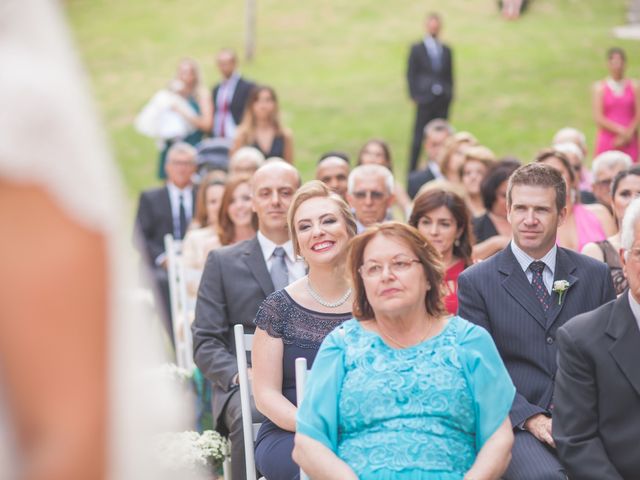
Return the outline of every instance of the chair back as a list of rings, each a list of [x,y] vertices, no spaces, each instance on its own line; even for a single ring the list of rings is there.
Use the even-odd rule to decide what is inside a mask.
[[[177,365],[190,371],[196,367],[193,358],[193,342],[190,325],[194,314],[194,304],[188,300],[187,291],[187,275],[181,252],[181,244],[173,238],[172,234],[167,234],[164,238],[169,284],[170,300]]]
[[[234,327],[234,332],[236,352],[236,356],[238,367],[238,380],[241,403],[242,421],[245,450],[246,476],[247,480],[256,480],[256,472],[254,456],[254,441],[261,423],[253,423],[250,395],[251,391],[251,387],[248,376],[247,353],[251,351],[253,346],[253,334],[245,334],[243,325],[237,323]]]
[[[304,392],[307,378],[308,374],[307,363],[307,358],[300,357],[295,359],[295,368],[296,390],[296,396],[298,407],[302,403],[304,396]],[[300,480],[309,480],[309,478],[304,472],[301,467],[300,472]]]

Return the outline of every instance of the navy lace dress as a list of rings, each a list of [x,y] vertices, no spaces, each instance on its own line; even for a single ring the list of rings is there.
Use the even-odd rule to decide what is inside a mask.
[[[336,327],[353,317],[351,313],[328,314],[310,310],[296,303],[285,290],[280,290],[270,295],[262,304],[256,316],[256,325],[273,337],[282,339],[284,345],[282,369],[283,373],[282,394],[296,406],[295,371],[295,358],[306,357],[310,369],[323,339]],[[258,433],[255,446],[255,459],[257,468],[267,480],[286,480],[299,478],[299,468],[293,461],[291,457],[294,433],[283,430],[267,419],[262,425]]]

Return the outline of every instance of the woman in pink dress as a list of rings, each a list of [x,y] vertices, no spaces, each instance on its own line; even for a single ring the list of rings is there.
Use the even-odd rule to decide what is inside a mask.
[[[632,80],[624,78],[624,73],[626,58],[624,50],[617,48],[612,48],[607,52],[609,74],[607,78],[596,83],[593,90],[593,103],[594,115],[598,129],[596,148],[596,155],[605,151],[614,150],[620,150],[630,155],[634,162],[638,162],[638,125],[640,121],[640,97],[637,93],[638,87],[637,83]]]

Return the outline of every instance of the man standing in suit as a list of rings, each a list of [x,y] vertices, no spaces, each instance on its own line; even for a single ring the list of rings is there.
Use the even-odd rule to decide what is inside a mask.
[[[409,173],[417,168],[424,128],[428,122],[436,118],[448,119],[450,103],[453,97],[453,81],[452,54],[450,48],[439,41],[438,37],[441,29],[441,19],[438,13],[430,13],[426,20],[426,34],[424,38],[411,46],[407,70],[407,79],[410,96],[416,105],[416,114],[412,144],[410,150]]]
[[[566,216],[566,186],[560,174],[548,165],[534,163],[518,168],[510,178],[507,191],[508,218],[512,228],[513,239],[507,247],[488,259],[471,267],[461,274],[458,281],[459,315],[487,329],[492,336],[516,387],[517,392],[510,414],[515,436],[511,463],[503,479],[566,479],[564,470],[557,458],[551,431],[554,405],[553,390],[556,373],[556,332],[569,318],[594,309],[616,297],[608,267],[603,263],[556,245],[557,229]]]
[[[424,169],[411,171],[408,176],[408,187],[407,191],[411,199],[414,199],[421,187],[425,184],[433,180],[444,178],[440,168],[439,159],[446,140],[453,133],[453,129],[449,123],[445,120],[437,118],[428,122],[424,129],[424,146],[427,158],[427,163]]]
[[[175,240],[179,240],[183,238],[194,212],[196,191],[191,181],[196,168],[196,149],[183,141],[172,145],[167,152],[167,162],[165,166],[167,181],[164,187],[156,188],[142,192],[140,196],[136,220],[137,245],[146,263],[150,267],[156,286],[156,299],[160,313],[171,339],[173,340],[168,276],[164,240],[165,234],[172,234]]]
[[[235,52],[229,49],[223,49],[217,54],[217,65],[223,80],[213,88],[212,98],[214,107],[213,136],[233,140],[236,128],[241,122],[248,96],[255,84],[241,77],[237,70],[237,58]]]
[[[635,200],[627,209],[622,225],[620,257],[630,288],[616,300],[588,313],[575,317],[558,330],[558,368],[554,397],[555,404],[553,430],[559,456],[570,477],[582,480],[640,479],[640,457],[636,448],[640,440],[640,200]]]
[[[254,318],[261,303],[268,295],[305,275],[304,263],[296,260],[289,236],[286,217],[291,200],[300,183],[300,178],[296,169],[284,161],[273,159],[258,169],[252,179],[252,206],[258,217],[259,229],[255,238],[215,250],[208,257],[199,289],[193,333],[195,363],[212,383],[212,403],[214,426],[223,433],[228,433],[232,443],[231,455],[233,480],[245,480],[246,476],[242,422],[233,326],[242,323],[249,334],[255,330]]]

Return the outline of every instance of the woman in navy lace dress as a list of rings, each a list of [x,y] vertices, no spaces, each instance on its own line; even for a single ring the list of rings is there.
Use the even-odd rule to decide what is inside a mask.
[[[354,287],[353,313],[356,318],[348,321],[328,335],[319,351],[306,386],[305,398],[299,409],[294,457],[312,479],[369,480],[487,480],[499,478],[508,465],[513,437],[508,415],[515,393],[515,388],[488,332],[456,316],[447,316],[441,300],[442,268],[438,252],[412,227],[394,221],[370,228],[352,241],[349,257],[349,268]]]
[[[308,275],[293,283],[286,288],[275,292],[266,299],[257,313],[252,363],[254,395],[257,408],[268,419],[263,423],[256,440],[255,457],[257,469],[269,480],[299,479],[299,467],[292,461],[293,440],[295,429],[296,404],[294,363],[296,358],[305,357],[310,366],[313,362],[320,345],[328,333],[351,317],[351,291],[345,273],[347,244],[356,231],[355,221],[347,204],[321,181],[310,181],[296,193],[289,210],[288,222],[295,253],[304,258],[309,268]]]

